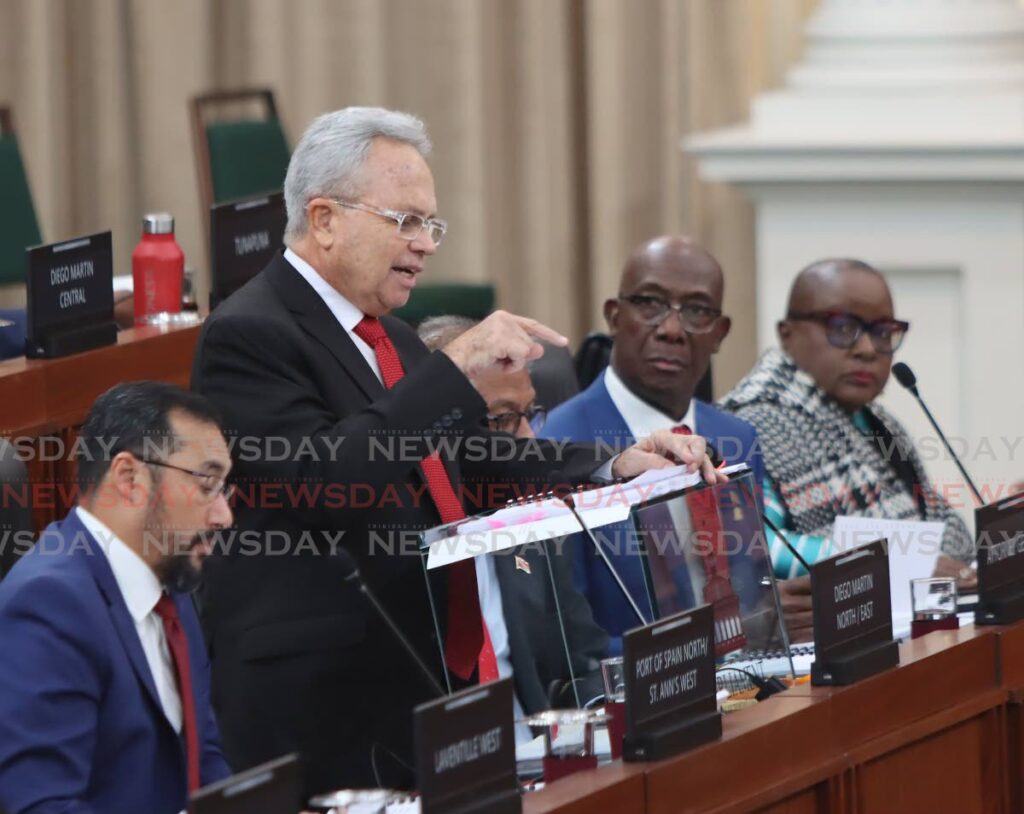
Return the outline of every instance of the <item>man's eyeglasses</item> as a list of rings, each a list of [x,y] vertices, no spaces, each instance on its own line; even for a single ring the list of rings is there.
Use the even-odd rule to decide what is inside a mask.
[[[892,319],[880,319],[869,322],[852,313],[841,311],[790,312],[785,319],[792,321],[812,321],[824,326],[827,340],[833,346],[842,349],[848,349],[854,346],[866,331],[874,348],[879,353],[889,355],[895,352],[900,346],[909,327],[909,322]]]
[[[487,414],[483,420],[486,427],[493,431],[499,431],[514,434],[519,427],[522,420],[525,419],[535,432],[542,428],[546,419],[546,409],[541,406],[534,406],[525,411],[510,411],[497,414]]]
[[[684,302],[676,305],[661,297],[652,295],[635,295],[625,296],[619,295],[618,300],[629,304],[643,323],[650,325],[660,325],[673,310],[678,314],[683,328],[689,333],[698,334],[710,332],[721,314],[721,310],[695,302]]]
[[[435,246],[439,246],[446,233],[448,226],[446,221],[434,218],[425,218],[418,214],[387,209],[380,209],[369,205],[356,202],[350,202],[335,198],[330,199],[342,207],[371,213],[391,220],[397,223],[399,236],[408,241],[415,240],[425,228]]]
[[[192,476],[199,480],[199,492],[202,498],[211,502],[219,495],[223,496],[226,500],[230,500],[235,491],[235,486],[227,483],[223,477],[211,473],[194,470],[147,458],[140,459],[147,464],[176,470]]]

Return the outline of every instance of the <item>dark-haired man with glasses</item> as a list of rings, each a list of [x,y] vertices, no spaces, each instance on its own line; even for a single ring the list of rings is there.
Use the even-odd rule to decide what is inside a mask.
[[[478,559],[478,583],[482,610],[492,637],[501,676],[513,676],[517,713],[535,714],[551,707],[549,693],[553,684],[565,690],[555,705],[573,706],[577,697],[583,703],[601,693],[600,660],[607,655],[608,636],[595,622],[587,601],[573,586],[570,559],[562,556],[561,546],[524,545]],[[487,429],[530,440],[544,426],[545,410],[535,402],[536,394],[527,369],[512,372],[484,371],[472,380],[488,407],[481,423]],[[416,330],[428,350],[437,351],[478,324],[467,317],[451,315],[428,318]],[[498,488],[493,505],[488,503],[488,491],[482,491],[480,510],[499,508],[509,493]],[[555,620],[562,616],[566,639],[562,640],[560,627]],[[569,689],[568,684],[574,677],[577,683],[575,696]],[[572,668],[565,659],[567,647]]]
[[[64,520],[50,525],[0,585],[0,810],[11,812],[144,812],[176,814],[185,808],[188,793],[230,775],[210,699],[210,669],[200,626],[190,595],[216,532],[233,524],[226,479],[232,463],[214,408],[202,397],[160,382],[136,382],[116,386],[97,399],[78,437],[78,505]]]
[[[727,395],[722,404],[755,426],[761,439],[765,470],[765,511],[809,563],[827,554],[834,518],[844,515],[945,522],[945,529],[937,573],[959,575],[973,555],[973,544],[963,521],[931,487],[911,438],[895,418],[875,402],[889,378],[893,358],[910,325],[895,317],[891,294],[883,275],[864,262],[850,259],[828,259],[813,263],[798,274],[790,293],[786,316],[777,325],[781,348],[768,350],[749,374]],[[772,536],[771,551],[791,637],[798,641],[811,638],[812,625],[809,577],[787,548]]]
[[[762,476],[756,433],[748,423],[695,398],[694,393],[731,326],[729,317],[723,314],[724,278],[717,259],[687,237],[662,236],[643,243],[629,255],[619,283],[618,296],[605,300],[604,313],[613,342],[610,364],[588,388],[551,411],[542,434],[552,439],[603,444],[618,450],[659,430],[680,429],[702,436],[726,463],[749,463],[758,479]],[[623,632],[637,626],[636,616],[610,573],[589,542],[577,537],[571,546],[576,584],[592,606],[595,618],[612,637],[611,650],[618,653]],[[598,532],[614,565],[637,605],[652,619],[636,537],[630,523],[607,526]]]

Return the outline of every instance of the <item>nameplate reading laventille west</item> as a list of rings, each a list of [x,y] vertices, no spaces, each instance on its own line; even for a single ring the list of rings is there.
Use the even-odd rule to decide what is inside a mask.
[[[417,706],[414,713],[416,764],[422,814],[519,814],[522,806],[516,776],[512,679],[506,678],[459,692],[447,697]]]

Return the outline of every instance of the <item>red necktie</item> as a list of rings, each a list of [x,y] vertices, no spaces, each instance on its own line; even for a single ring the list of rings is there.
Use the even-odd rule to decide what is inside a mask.
[[[168,594],[162,593],[155,610],[162,620],[167,641],[177,676],[177,682],[182,704],[182,729],[185,741],[189,794],[200,788],[199,742],[186,634],[182,626],[176,605]]]
[[[480,608],[474,560],[464,560],[448,567],[448,592],[447,635],[445,645],[445,660],[450,670],[464,680],[469,680],[475,666],[479,668],[478,677],[480,683],[496,680],[499,676],[493,646]],[[393,344],[377,318],[365,316],[354,328],[354,333],[374,349],[385,387],[390,390],[404,375],[404,369]],[[436,452],[421,460],[421,465],[430,495],[444,523],[456,522],[466,516],[440,458]]]

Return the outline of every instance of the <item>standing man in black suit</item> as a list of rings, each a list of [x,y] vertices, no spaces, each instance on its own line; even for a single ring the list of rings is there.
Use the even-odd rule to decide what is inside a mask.
[[[487,452],[495,438],[480,427],[487,407],[469,378],[486,369],[518,370],[543,352],[537,339],[565,345],[565,337],[531,319],[498,311],[440,351],[429,353],[412,330],[387,313],[405,303],[448,227],[436,214],[433,178],[425,159],[431,147],[422,122],[407,114],[373,108],[349,108],[319,117],[303,134],[289,164],[284,190],[288,216],[285,253],[219,307],[204,325],[194,361],[193,386],[220,406],[234,439],[237,534],[225,537],[209,564],[202,606],[213,666],[214,696],[229,756],[238,769],[292,750],[304,754],[307,792],[342,786],[411,784],[411,707],[433,695],[389,633],[368,610],[331,552],[343,545],[424,659],[441,668],[442,659],[457,682],[487,681],[499,676],[490,632],[481,615],[476,559],[432,573],[430,591],[440,609],[435,626],[417,544],[417,531],[464,516],[458,489],[466,480],[524,484],[577,483],[596,477],[628,477],[678,459],[718,480],[701,438],[658,433],[607,462],[591,448],[533,441],[530,453],[499,461]]]

